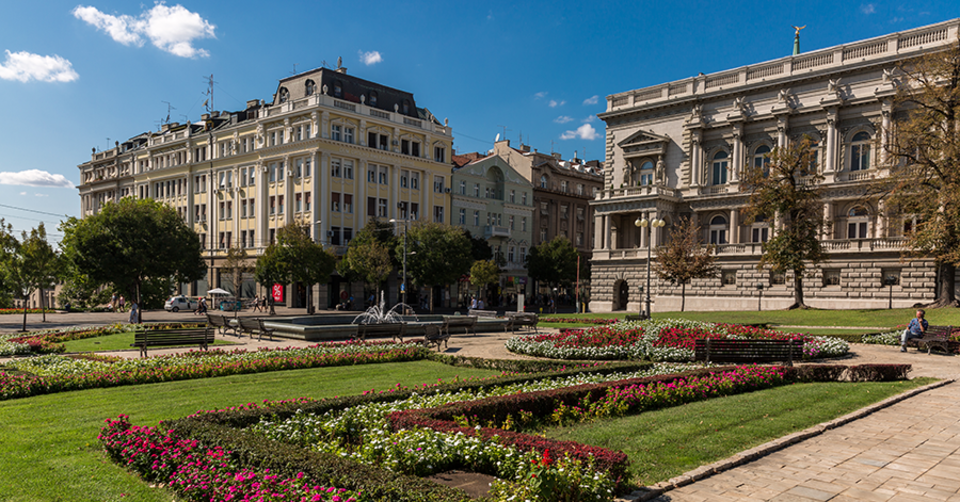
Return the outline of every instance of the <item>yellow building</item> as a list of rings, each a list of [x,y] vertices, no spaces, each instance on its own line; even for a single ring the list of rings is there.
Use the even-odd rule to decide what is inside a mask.
[[[185,294],[202,295],[216,286],[231,290],[230,280],[220,279],[220,267],[230,246],[245,247],[253,260],[272,242],[278,229],[295,221],[309,225],[313,238],[342,254],[350,240],[369,219],[410,219],[450,223],[450,160],[453,139],[450,127],[436,119],[429,110],[417,107],[412,94],[348,75],[345,68],[320,68],[282,79],[271,103],[251,99],[243,111],[205,113],[197,123],[164,125],[159,132],[140,134],[107,151],[93,153],[90,161],[79,165],[82,216],[94,215],[105,202],[127,196],[155,198],[173,207],[200,236],[209,266],[208,278],[182,287]],[[342,291],[350,290],[334,275],[328,285],[315,285],[314,301],[320,309],[334,305]],[[286,286],[283,303],[291,307],[306,307],[306,284]],[[255,294],[250,280],[242,292],[245,297]]]

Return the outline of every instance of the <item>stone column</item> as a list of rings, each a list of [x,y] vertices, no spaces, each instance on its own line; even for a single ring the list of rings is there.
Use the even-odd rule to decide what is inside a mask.
[[[777,122],[778,138],[778,147],[782,149],[786,147],[788,142],[787,139],[788,117],[787,115],[781,115],[777,117],[778,123]]]
[[[876,229],[874,238],[879,239],[887,238],[887,222],[884,216],[885,206],[885,200],[881,198],[878,202],[878,209],[875,220]]]
[[[595,215],[594,234],[594,247],[597,249],[605,249],[604,244],[603,233],[604,225],[603,220],[604,222],[605,217],[601,215]],[[532,225],[532,214],[530,218]]]
[[[885,166],[888,158],[888,152],[891,135],[891,115],[893,106],[890,100],[884,100],[882,104],[882,114],[881,129],[880,133],[881,137],[881,143],[878,157],[880,165]]]
[[[736,123],[733,127],[733,144],[731,176],[731,181],[735,182],[739,182],[739,175],[743,168],[744,160],[744,150],[742,140],[742,124]]]
[[[827,130],[825,164],[824,174],[831,174],[837,171],[837,167],[836,159],[837,157],[837,113],[836,109],[827,109]]]
[[[695,131],[691,142],[692,150],[690,157],[691,157],[691,187],[696,188],[700,187],[702,165],[703,159],[702,148],[700,142],[700,138],[699,131]]]
[[[605,234],[604,244],[603,248],[607,250],[614,249],[611,243],[613,237],[612,226],[612,215],[604,215],[603,218],[603,226]]]
[[[824,217],[825,223],[823,231],[823,239],[829,240],[834,238],[834,227],[833,218],[834,204],[830,202],[826,202],[823,209],[824,211]]]
[[[731,244],[739,244],[740,240],[740,234],[739,209],[731,209],[730,212],[730,234],[731,232],[730,241]]]

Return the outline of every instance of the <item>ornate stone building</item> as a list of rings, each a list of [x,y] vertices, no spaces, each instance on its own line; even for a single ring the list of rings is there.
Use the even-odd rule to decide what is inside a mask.
[[[140,134],[105,152],[93,152],[91,160],[78,166],[81,173],[80,191],[82,216],[94,215],[105,202],[127,196],[154,198],[176,208],[183,219],[200,234],[209,268],[207,278],[182,287],[184,293],[201,296],[214,287],[232,288],[228,280],[221,280],[220,267],[230,246],[243,246],[254,260],[274,239],[277,229],[295,222],[308,225],[315,240],[331,246],[341,255],[352,237],[370,218],[424,220],[450,223],[450,157],[453,139],[451,128],[437,120],[429,110],[417,106],[412,94],[346,74],[346,68],[319,68],[281,79],[271,103],[251,99],[243,111],[205,113],[197,123],[164,125],[160,131]],[[333,305],[348,286],[335,274],[327,285],[314,285],[313,304],[322,309]],[[292,307],[306,307],[308,285],[295,284],[284,287],[283,303]],[[400,288],[392,278],[388,301],[395,302]],[[244,287],[244,297],[253,295],[252,279]]]
[[[763,308],[783,308],[793,303],[791,278],[756,269],[762,245],[776,229],[768,221],[745,226],[739,213],[747,198],[740,190],[739,175],[746,165],[762,165],[771,150],[807,135],[813,139],[826,191],[824,213],[829,223],[822,238],[829,259],[804,279],[806,301],[813,306],[836,308],[883,308],[891,304],[901,307],[933,299],[936,270],[928,260],[901,261],[902,237],[913,222],[908,219],[882,217],[883,201],[866,195],[866,181],[883,175],[884,148],[893,114],[892,103],[900,79],[895,66],[905,59],[943,48],[957,41],[960,20],[953,20],[922,28],[608,96],[607,111],[599,115],[606,123],[606,167],[603,188],[591,205],[596,217],[592,270],[593,284],[590,307],[593,311],[640,310],[638,285],[645,284],[647,247],[665,244],[672,226],[683,216],[700,222],[703,242],[716,244],[721,276],[688,284],[686,306],[696,310],[758,308],[761,295]],[[681,287],[660,282],[653,276],[654,311],[679,310]],[[656,216],[666,221],[666,226],[652,230],[650,239],[634,222]]]

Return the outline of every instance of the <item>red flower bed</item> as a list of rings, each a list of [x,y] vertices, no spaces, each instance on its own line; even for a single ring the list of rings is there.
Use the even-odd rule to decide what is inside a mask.
[[[643,329],[618,330],[607,327],[594,327],[587,329],[573,329],[565,328],[554,334],[536,335],[533,339],[537,343],[552,342],[555,347],[593,347],[626,346],[633,344],[643,338]]]

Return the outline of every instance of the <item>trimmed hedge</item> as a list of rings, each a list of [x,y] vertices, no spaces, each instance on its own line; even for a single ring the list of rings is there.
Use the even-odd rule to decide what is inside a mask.
[[[570,369],[592,369],[591,373],[605,374],[617,371],[636,371],[644,367],[635,362],[602,362],[547,359],[488,359],[484,358],[452,355],[430,352],[428,359],[448,365],[522,373],[537,373],[557,371],[564,371]],[[644,363],[649,366],[653,363]]]

